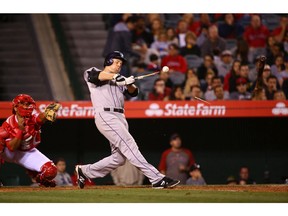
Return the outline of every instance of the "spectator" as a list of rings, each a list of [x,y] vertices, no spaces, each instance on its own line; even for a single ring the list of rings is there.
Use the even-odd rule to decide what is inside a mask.
[[[140,46],[143,45],[147,45],[145,46],[150,47],[153,42],[154,42],[154,38],[153,35],[148,28],[147,29],[146,22],[144,16],[137,16],[136,21],[135,27],[132,31],[132,42]]]
[[[149,59],[148,66],[147,64],[147,69],[149,72],[160,71],[161,67],[160,69],[160,63],[161,59],[160,61],[159,56],[153,53],[151,55],[150,53]]]
[[[203,80],[205,80],[206,75],[208,71],[213,71],[216,77],[218,75],[218,71],[214,63],[214,59],[213,55],[208,54],[203,57],[203,62],[197,69],[197,75],[200,81]]]
[[[177,45],[175,44],[170,44],[168,47],[168,55],[163,57],[162,60],[161,67],[166,66],[168,66],[170,70],[169,69],[170,76],[171,81],[172,79],[173,84],[182,84],[185,78],[185,74],[188,68],[187,66],[187,62],[185,58],[179,54],[179,49]]]
[[[283,56],[282,55],[278,55],[277,57],[276,55],[275,61],[273,65],[271,65],[271,74],[277,77],[277,79],[280,79],[281,77],[281,72],[285,69],[284,60]]]
[[[218,85],[213,88],[215,96],[216,97],[215,100],[225,100],[224,97],[224,92],[223,85]]]
[[[286,35],[288,31],[288,19],[287,14],[283,14],[282,16],[281,14],[280,21],[279,26],[278,26],[274,29],[273,30],[271,34],[273,37],[274,35],[275,40],[278,42],[283,42],[285,37],[285,33]]]
[[[264,67],[264,69],[262,75],[262,79],[264,87],[264,89],[267,88],[268,82],[267,84],[267,79],[271,74],[271,70],[269,65],[267,63]],[[257,80],[255,80],[251,89],[254,89],[256,85]]]
[[[261,19],[259,14],[255,14],[251,16],[251,20],[250,25],[246,27],[243,36],[244,38],[247,42],[249,46],[249,52],[248,59],[250,63],[254,62],[255,58],[259,55],[265,55],[266,53],[266,42],[268,37],[270,33],[268,28],[264,25],[261,23]]]
[[[206,93],[205,91],[204,96],[205,100],[210,101],[212,101],[216,99],[215,92],[214,94],[214,89],[216,86],[223,85],[220,77],[216,76],[215,75],[212,79],[211,84],[211,88],[206,90]],[[224,100],[228,100],[229,98],[229,93],[226,91],[224,91]]]
[[[287,55],[284,59],[284,69],[279,73],[274,75],[277,77],[279,84],[282,89],[284,80],[288,79],[288,57]]]
[[[199,100],[195,98],[202,98],[203,100],[203,91],[202,93],[201,89],[199,85],[193,85],[191,88],[191,98],[190,100],[192,101],[197,100]]]
[[[287,57],[288,53],[288,30],[285,34],[283,45],[284,52]]]
[[[285,94],[283,90],[278,90],[274,92],[274,95],[273,100],[286,100],[286,98]]]
[[[260,100],[267,100],[266,94],[265,93],[265,89],[263,89],[260,91],[254,92],[256,91],[252,92],[252,96],[251,100],[255,101]]]
[[[164,31],[160,32],[159,32],[157,39],[151,44],[151,49],[156,50],[159,54],[160,58],[162,58],[167,55],[168,55],[168,48],[169,44],[166,32]]]
[[[146,24],[147,28],[149,28],[153,35],[155,34],[153,32],[157,33],[157,31],[162,29],[163,28],[164,28],[165,15],[164,14],[154,13],[150,13],[145,15]],[[154,20],[156,20],[158,21],[154,23]]]
[[[169,45],[170,44],[174,44],[179,45],[179,40],[178,40],[176,32],[174,28],[170,27],[166,29],[166,32]]]
[[[239,77],[236,81],[236,86],[237,90],[235,93],[235,91],[230,94],[230,99],[233,100],[250,100],[251,98],[251,93],[247,91],[247,80],[241,77]]]
[[[185,39],[186,45],[185,46],[180,48],[180,54],[185,57],[187,55],[196,55],[200,57],[201,55],[201,51],[199,47],[196,43],[197,37],[193,32],[187,32],[186,37],[185,35]]]
[[[256,182],[252,179],[250,177],[249,168],[246,166],[242,166],[239,171],[239,175],[238,184],[242,185],[251,184],[256,184]]]
[[[131,72],[130,65],[134,60],[132,60],[133,59],[139,59],[139,54],[133,51],[132,48],[132,35],[131,31],[135,28],[136,20],[134,16],[130,16],[124,21],[122,21],[116,24],[113,28],[113,29],[109,30],[108,36],[106,42],[103,53],[103,56],[105,56],[109,53],[115,50],[117,50],[121,52],[127,57],[129,57],[126,59],[131,59],[126,65],[122,67],[121,74],[127,77],[129,76]]]
[[[55,160],[55,164],[57,168],[57,174],[55,178],[54,179],[56,183],[56,186],[73,186],[71,177],[66,171],[66,162],[63,158],[59,158]]]
[[[273,75],[270,75],[267,79],[267,88],[265,89],[265,93],[267,100],[273,100],[274,98],[274,94],[277,90],[277,77]]]
[[[159,18],[153,18],[155,19],[151,20],[151,26],[150,30],[153,35],[154,39],[154,41],[158,40],[159,34],[164,31],[165,31],[165,28],[164,28],[162,20]]]
[[[138,185],[142,185],[143,184],[144,176],[142,172],[133,165],[132,165],[127,159],[123,165],[111,171],[111,174],[114,184],[118,186]]]
[[[169,97],[169,100],[185,100],[185,96],[181,85],[177,85],[175,86],[174,86]]]
[[[208,71],[205,78],[205,81],[202,80],[201,84],[200,87],[201,85],[201,90],[204,92],[206,92],[208,88],[209,89],[211,90],[212,88],[212,80],[215,75],[213,71],[211,70],[212,71]]]
[[[156,79],[154,83],[154,87],[152,91],[153,92],[150,92],[148,96],[148,100],[154,100],[163,101],[167,101],[169,98],[170,92],[171,94],[171,89],[165,86],[165,81],[159,78],[157,79]]]
[[[187,77],[184,87],[184,92],[185,98],[186,100],[190,100],[192,96],[192,86],[200,86],[200,82],[197,76],[195,75],[191,75],[191,77]]]
[[[202,175],[201,171],[200,166],[199,164],[195,164],[190,167],[189,172],[190,177],[187,179],[186,184],[189,185],[206,185],[206,182]]]
[[[253,83],[254,82],[251,82],[249,78],[249,74],[250,70],[248,65],[246,64],[241,64],[240,67],[240,77],[244,78],[245,80],[246,78],[247,84],[247,90],[250,91],[251,91],[251,90]]]
[[[188,173],[189,169],[195,162],[194,157],[192,153],[189,149],[182,147],[182,140],[180,136],[181,135],[174,133],[176,134],[172,134],[170,138],[170,142],[171,148],[170,148],[166,150],[162,153],[160,162],[159,167],[160,172],[173,178],[176,178],[180,180],[180,184],[185,184],[188,178]]]
[[[190,22],[188,29],[196,34],[197,37],[201,37],[202,34],[207,34],[207,30],[211,24],[210,18],[209,14],[201,13],[200,16],[199,20],[197,21]]]
[[[236,81],[237,79],[240,75],[240,64],[241,64],[240,60],[234,60],[233,65],[232,63],[232,67],[230,71],[231,72],[228,72],[224,78],[224,84],[223,89],[226,91],[230,92],[230,93],[237,90],[236,87]]]
[[[225,39],[236,39],[241,37],[244,31],[244,30],[243,26],[238,23],[235,19],[234,14],[225,14],[224,17],[224,22],[218,25],[219,32],[219,36]]]
[[[154,38],[152,34],[148,29],[146,26],[145,20],[143,16],[138,16],[137,19],[135,26],[135,27],[132,31],[132,49],[140,56],[140,60],[138,61],[145,61],[146,57],[149,56],[148,49],[154,41]]]
[[[247,41],[243,40],[245,39],[240,38],[237,40],[236,49],[233,55],[234,59],[236,59],[240,60],[240,62],[244,64],[248,64],[250,63],[248,59],[249,50],[249,46],[247,42]]]
[[[227,181],[226,179],[226,184],[229,185],[237,185],[237,181],[235,177],[233,176],[228,176]]]
[[[216,49],[217,50],[221,53],[226,49],[226,44],[225,40],[221,37],[219,36],[218,31],[218,27],[215,25],[213,25],[209,27],[208,32],[208,37],[203,43],[200,48],[201,48],[201,53],[202,57],[203,57],[208,54],[213,55]]]
[[[172,89],[174,85],[171,79],[170,78],[169,74],[170,76],[170,74],[166,72],[160,71],[159,78],[163,80],[164,80],[165,84],[165,86],[171,89]]]
[[[268,35],[266,46],[266,55],[267,59],[266,60],[266,64],[271,65],[275,62],[275,56],[281,53],[277,52],[277,49],[275,45],[276,44],[276,40],[275,40],[274,36],[270,35],[269,37]]]
[[[227,50],[225,50],[221,53],[221,57],[220,61],[216,66],[218,72],[218,76],[222,77],[224,81],[224,78],[229,71],[231,70],[233,62],[232,54],[231,51]]]
[[[180,20],[179,20],[177,24],[176,33],[179,43],[179,47],[181,48],[186,46],[186,43],[185,38],[188,31],[188,22],[187,24],[186,20],[182,19]]]
[[[163,57],[161,66],[168,66],[170,70],[168,71],[173,72],[179,72],[183,74],[185,74],[187,70],[187,63],[184,57],[179,54],[179,47],[175,44],[170,44],[168,47],[168,55],[164,57]]]

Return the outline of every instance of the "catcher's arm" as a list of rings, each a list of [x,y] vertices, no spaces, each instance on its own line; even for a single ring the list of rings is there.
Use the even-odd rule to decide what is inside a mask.
[[[50,104],[45,108],[44,112],[39,114],[39,116],[38,116],[43,123],[47,121],[49,121],[54,122],[56,119],[58,110],[60,109],[61,105],[60,103],[54,102]]]
[[[266,62],[266,58],[267,59],[264,55],[260,55],[262,56],[259,56],[256,60],[257,78],[255,88],[254,87],[253,93],[256,94],[262,91],[264,87],[263,79],[262,76]]]

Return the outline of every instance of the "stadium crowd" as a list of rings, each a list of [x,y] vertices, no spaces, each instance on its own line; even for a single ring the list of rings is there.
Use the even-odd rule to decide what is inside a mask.
[[[274,14],[274,21],[273,26],[271,19],[262,14],[114,14],[104,16],[109,33],[103,55],[112,50],[119,50],[129,59],[129,63],[124,68],[121,74],[139,76],[160,70],[166,64],[170,69],[168,74],[161,72],[159,76],[152,76],[137,82],[141,93],[136,100],[194,100],[195,96],[209,101],[216,100],[286,100],[288,93],[288,14]],[[265,90],[262,95],[254,96],[253,92],[257,76],[255,61],[259,55],[265,55],[267,59],[263,79]]]

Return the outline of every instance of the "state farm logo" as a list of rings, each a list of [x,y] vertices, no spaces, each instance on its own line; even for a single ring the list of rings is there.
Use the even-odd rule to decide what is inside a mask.
[[[57,113],[57,116],[60,117],[94,117],[94,110],[92,106],[80,106],[77,104],[72,104],[69,106],[62,106]],[[48,105],[42,104],[39,105],[39,110],[44,113],[45,107]]]
[[[145,112],[145,114],[148,116],[162,116],[164,112],[157,103],[152,103],[152,105],[151,103],[149,107]]]
[[[188,104],[183,105],[183,106],[176,104],[171,103],[167,103],[163,109],[161,108],[159,104],[153,102],[145,112],[146,116],[179,116],[177,117],[186,116],[224,116],[226,112],[226,106],[208,105],[203,104],[205,103],[199,103],[195,106],[192,106]]]
[[[288,109],[285,104],[286,103],[280,102],[278,103],[277,103],[275,107],[272,109],[272,113],[275,115],[282,115],[280,114],[284,115],[287,115],[288,113]]]

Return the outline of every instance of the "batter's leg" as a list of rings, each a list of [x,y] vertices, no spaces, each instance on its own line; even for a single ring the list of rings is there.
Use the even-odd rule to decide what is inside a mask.
[[[164,175],[158,171],[155,167],[148,163],[144,157],[139,150],[137,145],[134,139],[131,135],[128,130],[128,125],[126,119],[120,114],[116,114],[108,112],[100,112],[96,118],[96,124],[99,131],[112,143],[117,147],[120,151],[130,162],[132,164],[141,170],[145,176],[147,176],[150,182],[154,184],[158,182],[163,179]],[[116,119],[115,115],[118,116]]]
[[[89,178],[97,178],[106,176],[109,173],[113,170],[122,165],[125,163],[125,158],[121,152],[117,148],[113,148],[112,150],[112,154],[109,156],[93,164],[82,165],[80,166],[83,173],[83,174]]]

